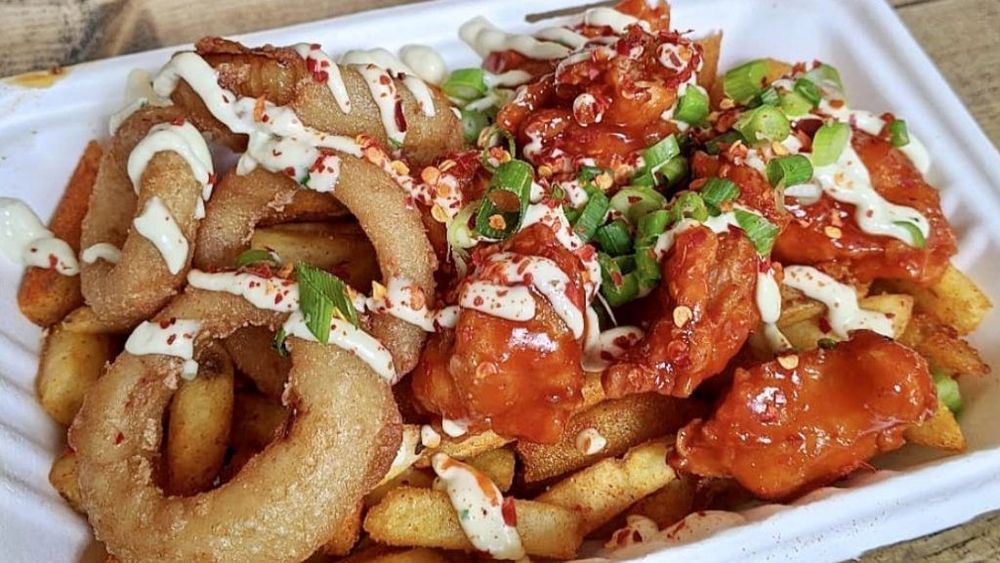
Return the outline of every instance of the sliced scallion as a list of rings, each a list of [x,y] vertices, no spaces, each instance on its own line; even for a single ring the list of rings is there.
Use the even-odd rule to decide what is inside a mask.
[[[925,248],[926,244],[926,239],[921,230],[914,223],[907,221],[895,221],[894,224],[905,229],[909,233],[911,241],[911,246],[918,248]]]
[[[751,143],[763,141],[783,141],[790,133],[790,123],[782,111],[772,106],[764,105],[743,113],[733,126]]]
[[[685,89],[684,93],[678,101],[674,114],[674,119],[693,125],[697,125],[702,124],[709,113],[709,99],[707,94],[703,88],[697,85],[690,85]]]
[[[810,181],[813,175],[813,168],[812,164],[808,158],[802,155],[787,155],[789,156],[778,157],[773,159],[767,164],[766,173],[768,180],[773,187],[785,187],[804,183]]]
[[[815,167],[825,166],[836,162],[850,141],[851,131],[847,124],[839,122],[833,122],[822,125],[816,132],[813,139],[812,154],[812,162]]]
[[[890,143],[895,147],[902,147],[910,143],[910,139],[906,122],[900,119],[894,119],[888,126],[888,130],[890,138]]]
[[[476,219],[476,231],[483,236],[492,239],[505,239],[518,230],[528,205],[533,176],[532,168],[528,163],[518,160],[512,160],[502,164],[496,169],[489,187],[482,200]]]
[[[648,246],[636,249],[635,258],[636,267],[635,271],[640,293],[646,293],[660,282],[661,278],[660,264],[655,251],[653,247]]]
[[[810,103],[812,107],[817,106],[821,100],[821,94],[815,83],[810,80],[802,78],[796,80],[793,88],[795,92]]]
[[[236,259],[235,266],[239,268],[259,263],[266,263],[274,266],[280,265],[280,261],[277,255],[270,251],[262,249],[248,249],[240,254]]]
[[[758,59],[743,64],[733,68],[726,72],[723,83],[723,88],[725,96],[741,104],[748,102],[763,89],[768,70],[769,64],[766,59]]]
[[[679,193],[669,209],[669,224],[672,225],[677,223],[686,218],[690,218],[702,223],[707,219],[709,215],[707,207],[700,195],[694,192],[686,191]]]
[[[639,285],[634,271],[628,269],[625,261],[611,257],[602,253],[597,256],[602,276],[601,293],[610,306],[617,307],[635,299],[639,293]],[[634,259],[630,268],[635,269]]]
[[[796,91],[787,91],[781,93],[779,106],[786,116],[791,117],[796,117],[808,114],[814,107],[812,103]]]
[[[758,93],[748,104],[751,107],[757,107],[763,105],[779,106],[780,98],[778,93],[774,87],[768,87]]]
[[[706,152],[711,155],[716,155],[720,153],[724,145],[730,145],[741,141],[745,142],[745,140],[740,132],[736,131],[730,131],[717,136],[707,141],[705,145]]]
[[[682,155],[678,155],[670,160],[658,170],[659,174],[664,178],[667,187],[671,187],[679,183],[688,173],[689,169],[688,160]]]
[[[825,64],[819,64],[813,69],[803,74],[802,78],[808,80],[824,91],[833,93],[837,99],[846,99],[845,90],[839,72],[835,67]]]
[[[666,210],[661,209],[648,213],[639,219],[637,226],[636,239],[635,243],[637,248],[648,247],[655,246],[657,239],[666,229],[670,222],[670,213]]]
[[[610,200],[610,207],[618,211],[632,224],[636,224],[641,217],[652,211],[663,208],[666,203],[666,198],[658,192],[650,188],[638,186],[633,186],[618,191]]]
[[[954,413],[958,413],[962,410],[963,405],[959,387],[957,381],[943,372],[937,370],[933,370],[933,377],[936,389],[938,399],[942,402]]]
[[[328,344],[332,318],[336,311],[337,316],[357,327],[359,323],[358,314],[350,297],[345,283],[339,278],[328,272],[304,263],[297,263],[296,270],[299,292],[300,305],[307,327],[320,343]]]
[[[734,182],[720,177],[709,177],[702,186],[698,193],[712,215],[719,215],[723,205],[738,198],[741,192]]]
[[[680,147],[677,139],[675,135],[671,134],[649,147],[642,151],[642,156],[645,170],[651,172],[656,172],[669,161],[680,154]]]
[[[774,244],[776,238],[779,233],[779,228],[762,216],[756,214],[742,209],[734,209],[734,215],[737,223],[744,232],[760,255],[765,256],[769,256]]]
[[[633,245],[631,237],[627,223],[621,219],[616,219],[598,228],[593,238],[602,251],[612,256],[620,256],[631,252]]]
[[[485,95],[488,89],[485,78],[485,70],[478,68],[464,68],[454,70],[442,85],[442,90],[450,97],[468,101],[480,98]]]
[[[590,240],[598,229],[603,223],[609,207],[609,200],[607,196],[598,189],[593,188],[587,191],[589,196],[587,202],[582,209],[580,215],[573,223],[573,231],[585,242]]]
[[[476,142],[479,138],[479,136],[483,129],[489,126],[489,118],[486,113],[474,110],[461,109],[461,120],[463,128],[463,133],[465,141],[471,144]]]

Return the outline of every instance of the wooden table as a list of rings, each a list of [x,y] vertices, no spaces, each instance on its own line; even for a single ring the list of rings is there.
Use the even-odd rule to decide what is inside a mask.
[[[201,2],[175,0],[0,0],[0,76],[68,64],[191,41],[205,34],[226,35],[281,26],[414,1],[410,0],[256,0]],[[958,93],[995,145],[1000,146],[1000,0],[890,0],[898,13]],[[876,562],[925,560],[946,562],[1000,560],[1000,511],[943,532],[870,552],[862,560]]]

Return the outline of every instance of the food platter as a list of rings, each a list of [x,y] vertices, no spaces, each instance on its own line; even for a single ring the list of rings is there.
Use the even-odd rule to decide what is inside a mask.
[[[839,67],[853,97],[874,111],[890,109],[905,116],[935,157],[929,179],[941,188],[944,209],[956,227],[961,251],[954,261],[992,295],[1000,295],[997,264],[989,259],[1000,246],[1000,225],[993,220],[1000,212],[1000,156],[888,6],[878,2],[717,2],[674,2],[674,27],[699,30],[724,29],[723,67],[761,56],[823,59]],[[880,461],[889,471],[854,480],[844,491],[823,489],[786,508],[748,513],[749,523],[652,556],[650,560],[729,560],[734,558],[839,560],[859,554],[862,550],[936,531],[1000,506],[1000,437],[994,406],[1000,399],[1000,383],[994,377],[962,381],[967,405],[961,421],[969,443],[968,453],[939,461],[912,450]],[[40,333],[13,306],[19,271],[4,262],[0,274],[0,311],[3,315],[0,344],[0,478],[5,493],[0,500],[0,536],[11,560],[73,560],[84,556],[92,540],[86,523],[66,507],[46,481],[49,465],[62,446],[62,434],[44,415],[34,399],[34,373]],[[107,119],[123,103],[117,92],[131,68],[156,69],[174,48],[71,67],[44,88],[24,88],[15,79],[0,86],[0,180],[4,193],[24,199],[43,216],[48,216],[77,156],[89,139],[106,137]],[[525,28],[525,7],[499,2],[444,1],[368,13],[240,37],[247,43],[321,42],[330,53],[377,43],[393,51],[408,43],[425,43],[438,49],[452,68],[476,63],[473,53],[458,41],[455,30],[464,21],[481,14],[507,29]],[[997,365],[997,320],[991,316],[973,340],[991,365]],[[546,9],[573,8],[577,2],[547,2]]]

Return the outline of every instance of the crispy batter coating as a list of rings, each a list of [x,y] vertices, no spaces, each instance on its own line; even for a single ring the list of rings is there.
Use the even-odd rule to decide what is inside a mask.
[[[286,401],[294,414],[286,434],[272,442],[230,481],[213,490],[190,497],[167,497],[157,484],[159,447],[163,436],[161,420],[176,386],[182,360],[161,355],[135,356],[124,352],[91,391],[69,434],[71,447],[78,453],[81,500],[97,536],[122,561],[301,561],[316,550],[388,469],[400,441],[401,424],[390,388],[358,358],[336,347],[291,338],[289,342],[293,364]],[[155,320],[163,322],[172,318],[201,319],[203,323],[198,342],[225,336],[242,325],[276,325],[284,319],[282,314],[257,309],[239,297],[191,289],[167,306]]]

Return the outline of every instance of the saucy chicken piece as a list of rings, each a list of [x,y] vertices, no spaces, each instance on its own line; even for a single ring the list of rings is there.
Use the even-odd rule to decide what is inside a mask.
[[[664,281],[656,291],[657,305],[666,313],[654,322],[646,337],[604,372],[602,382],[608,396],[614,398],[630,394],[653,391],[678,397],[688,397],[702,381],[721,372],[742,346],[750,333],[759,324],[759,315],[755,301],[755,287],[760,258],[743,233],[733,231],[719,235],[704,227],[697,227],[680,234],[662,266]]]
[[[694,180],[691,185],[691,189],[697,191],[704,185],[704,178],[719,177],[732,181],[739,188],[740,194],[734,202],[758,212],[781,229],[785,229],[791,217],[784,209],[779,207],[775,190],[766,179],[755,168],[742,164],[738,165],[697,150],[693,156],[691,162],[691,169]]]
[[[417,401],[423,409],[448,419],[469,421],[472,429],[490,428],[500,434],[542,443],[553,443],[558,440],[569,417],[580,402],[584,375],[581,366],[582,345],[547,301],[535,294],[536,316],[528,321],[513,321],[464,308],[454,329],[433,334],[412,377],[412,388]],[[499,252],[549,258],[573,281],[567,293],[572,302],[583,308],[582,267],[577,257],[561,246],[550,228],[537,223],[515,235],[507,242],[487,248],[473,256],[477,269],[471,279],[491,279],[490,269],[504,263],[490,262],[489,257]]]
[[[708,421],[696,420],[678,433],[676,449],[669,461],[676,469],[708,477],[731,477],[762,499],[783,499],[829,483],[850,473],[878,453],[894,450],[904,444],[903,433],[907,426],[922,421],[933,413],[937,402],[934,384],[925,360],[912,350],[872,331],[859,331],[832,349],[819,349],[797,355],[797,361],[773,361],[747,369],[737,369],[731,388]]]
[[[851,143],[869,172],[874,189],[890,202],[914,208],[930,221],[931,232],[924,248],[914,247],[894,238],[865,233],[857,224],[854,205],[837,202],[825,194],[812,205],[786,204],[793,219],[777,240],[774,250],[774,257],[784,263],[815,265],[837,277],[849,277],[862,282],[878,279],[905,279],[921,284],[931,283],[942,275],[956,249],[956,239],[941,209],[938,191],[928,184],[906,156],[884,139],[854,129]],[[831,226],[839,227],[841,234],[840,238],[831,238],[824,230]]]

